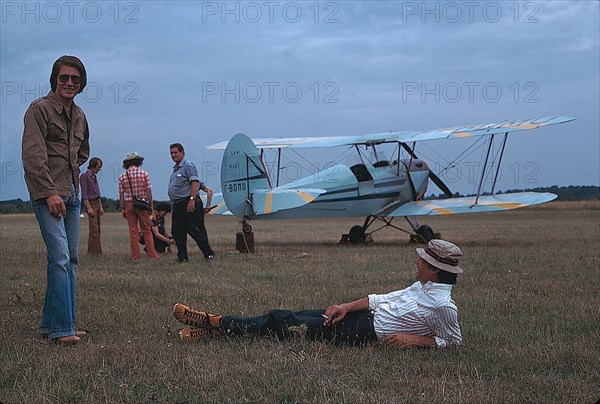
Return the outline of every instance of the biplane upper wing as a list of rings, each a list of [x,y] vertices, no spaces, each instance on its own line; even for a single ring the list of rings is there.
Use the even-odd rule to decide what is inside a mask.
[[[544,126],[559,124],[572,121],[576,118],[565,116],[548,117],[499,122],[495,123],[426,131],[402,131],[351,136],[302,137],[284,138],[256,138],[252,140],[258,149],[301,148],[331,147],[349,145],[368,145],[395,142],[409,142],[442,139],[465,138],[529,130]],[[214,150],[223,149],[227,146],[228,140],[206,147]]]
[[[392,132],[362,135],[348,136],[303,137],[283,138],[253,138],[252,140],[258,149],[301,148],[307,148],[330,147],[359,144],[376,144],[397,141],[398,136],[407,136],[418,133],[410,130],[401,132]],[[213,150],[225,149],[229,141],[225,141],[208,146],[207,148]]]
[[[557,195],[550,193],[523,192],[521,193],[511,193],[491,195],[483,195],[478,198],[474,197],[461,197],[438,200],[422,200],[405,203],[390,212],[383,213],[381,215],[399,217],[403,216],[436,215],[461,214],[470,213],[493,212],[514,209],[548,202],[555,199]]]

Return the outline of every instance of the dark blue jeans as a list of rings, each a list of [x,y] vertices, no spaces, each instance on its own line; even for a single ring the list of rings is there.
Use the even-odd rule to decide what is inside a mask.
[[[281,340],[294,336],[298,332],[305,337],[311,340],[325,340],[340,345],[348,345],[353,346],[366,344],[378,340],[373,327],[372,313],[368,311],[363,311],[348,313],[342,321],[331,326],[323,326],[325,309],[306,310],[293,312],[288,310],[273,309],[261,316],[248,318],[231,316],[222,316],[221,325],[227,334],[240,335],[249,334],[274,336]]]
[[[195,210],[192,214],[187,212],[188,199],[173,203],[172,220],[172,235],[176,243],[177,249],[177,257],[181,260],[188,260],[187,245],[187,236],[189,234],[193,238],[203,254],[205,258],[214,253],[209,244],[206,229],[204,223],[204,213],[202,201],[196,199],[195,206]]]

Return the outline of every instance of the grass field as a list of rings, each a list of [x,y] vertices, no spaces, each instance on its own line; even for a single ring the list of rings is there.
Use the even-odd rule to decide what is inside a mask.
[[[464,345],[459,349],[393,351],[378,346],[347,348],[298,340],[279,342],[269,338],[214,339],[200,344],[182,344],[176,336],[181,326],[171,315],[173,303],[182,302],[221,314],[255,315],[276,307],[296,309],[319,307],[405,287],[413,282],[415,247],[406,245],[407,235],[385,230],[374,234],[375,242],[366,246],[337,245],[341,235],[363,219],[254,222],[256,254],[234,254],[236,219],[210,217],[206,223],[217,260],[208,264],[190,243],[190,263],[175,266],[173,256],[133,263],[129,260],[127,225],[118,214],[109,214],[104,218],[102,239],[105,253],[101,258],[86,257],[87,219],[83,219],[77,284],[78,328],[90,332],[79,346],[59,347],[39,338],[37,328],[45,287],[45,250],[34,215],[0,215],[0,291],[0,403],[91,402],[291,402],[521,402],[592,403],[600,397],[600,201],[551,204],[503,213],[428,218],[425,222],[464,249],[463,274],[452,294],[458,306]]]

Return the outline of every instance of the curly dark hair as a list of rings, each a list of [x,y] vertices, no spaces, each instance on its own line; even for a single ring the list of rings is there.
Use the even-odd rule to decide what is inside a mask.
[[[155,205],[154,210],[157,211],[165,211],[166,213],[170,213],[172,210],[171,206],[169,203],[165,202],[159,202]]]

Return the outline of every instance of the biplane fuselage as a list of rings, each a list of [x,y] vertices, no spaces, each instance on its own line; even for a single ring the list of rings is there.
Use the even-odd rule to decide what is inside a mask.
[[[382,212],[387,207],[410,201],[415,197],[413,186],[419,199],[423,196],[427,188],[429,169],[425,161],[420,160],[401,161],[399,167],[397,161],[391,164],[387,161],[380,161],[373,165],[367,162],[354,165],[350,167],[339,164],[315,174],[282,186],[278,189],[323,189],[325,192],[317,196],[311,203],[292,209],[279,211],[265,215],[263,219],[347,217],[363,217],[371,215],[376,212]]]

